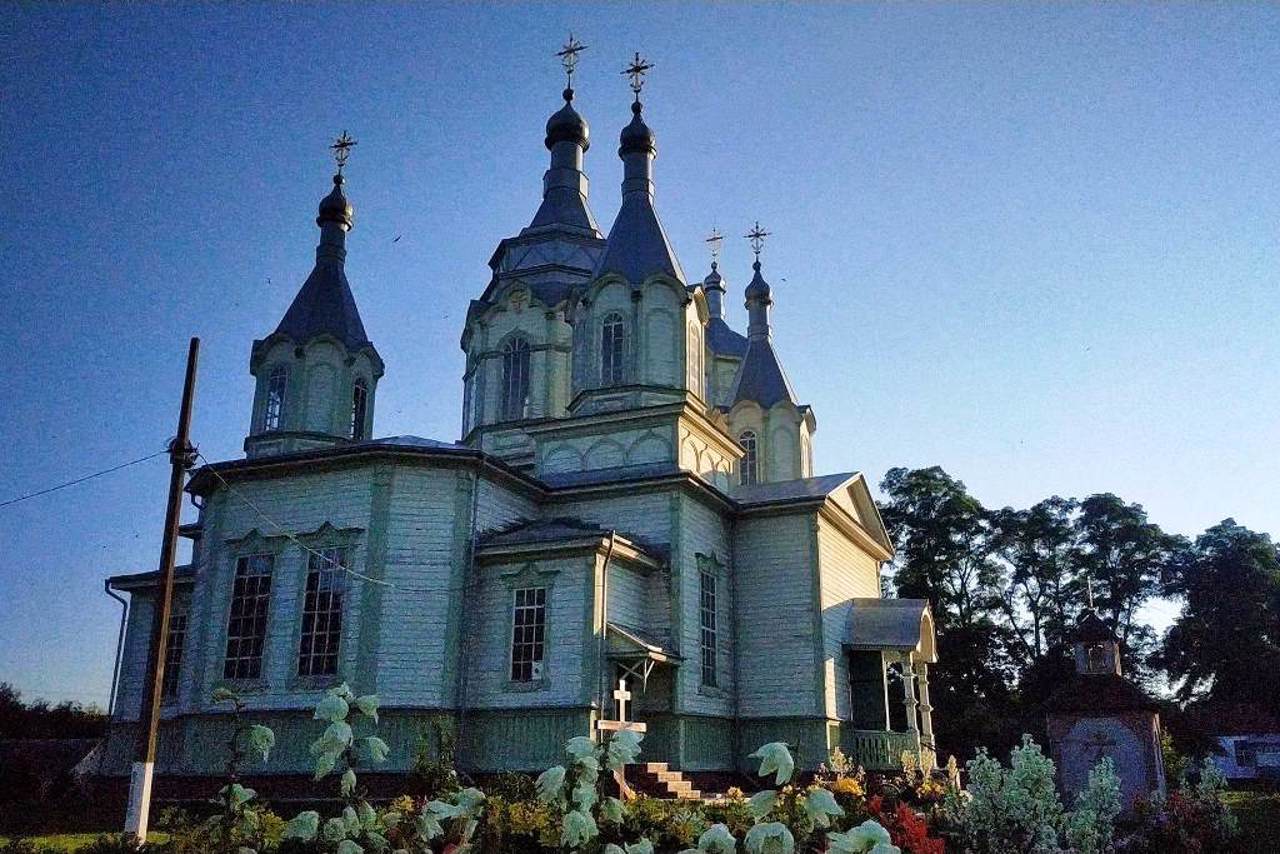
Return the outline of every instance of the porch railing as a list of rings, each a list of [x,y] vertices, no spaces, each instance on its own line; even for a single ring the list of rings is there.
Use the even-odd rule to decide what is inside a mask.
[[[909,751],[916,755],[920,749],[919,733],[915,732],[902,732],[841,729],[840,745],[842,751],[850,761],[868,770],[881,771],[899,770],[902,766],[901,756],[904,751]]]

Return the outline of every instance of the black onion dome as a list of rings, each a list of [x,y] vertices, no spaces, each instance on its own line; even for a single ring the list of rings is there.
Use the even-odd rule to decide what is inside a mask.
[[[328,222],[343,224],[349,229],[353,226],[354,209],[342,190],[344,180],[342,174],[335,174],[333,177],[334,189],[320,202],[317,220],[318,226]]]
[[[753,263],[754,275],[751,281],[748,285],[745,291],[745,295],[748,300],[754,299],[771,300],[771,289],[768,283],[764,279],[761,273],[761,265],[758,260]]]
[[[548,150],[558,142],[574,142],[582,146],[583,152],[591,147],[591,129],[587,122],[573,107],[573,89],[564,89],[564,106],[554,112],[547,121],[547,139],[546,143]]]
[[[711,271],[703,280],[704,287],[722,287],[723,279],[721,275],[718,271],[718,266],[716,262],[712,262]]]
[[[653,152],[656,148],[655,137],[652,131],[643,120],[641,116],[642,106],[638,100],[632,104],[633,120],[621,131],[619,155],[631,152]]]

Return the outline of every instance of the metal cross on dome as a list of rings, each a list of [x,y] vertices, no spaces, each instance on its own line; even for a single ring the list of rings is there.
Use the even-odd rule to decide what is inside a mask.
[[[635,95],[637,102],[644,84],[644,78],[646,73],[654,68],[653,64],[642,58],[637,50],[630,65],[621,73],[625,76],[631,76],[630,87]]]
[[[329,147],[334,153],[334,158],[340,174],[349,157],[350,151],[357,144],[357,140],[349,136],[348,132],[344,130],[341,135]]]
[[[723,243],[724,237],[714,226],[711,232],[704,242],[709,246],[713,266],[717,263],[719,254]]]
[[[765,238],[771,235],[771,232],[764,231],[757,219],[752,229],[744,236],[749,242],[758,262],[760,253],[764,244]]]
[[[571,88],[572,78],[578,59],[578,54],[587,49],[587,46],[577,41],[571,31],[567,41],[556,54],[560,59],[567,75],[568,87]]]

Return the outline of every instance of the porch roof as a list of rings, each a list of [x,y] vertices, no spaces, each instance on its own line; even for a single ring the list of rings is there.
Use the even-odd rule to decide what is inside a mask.
[[[610,637],[608,656],[614,659],[650,659],[658,663],[677,663],[683,660],[681,656],[666,648],[662,640],[640,629],[610,621],[608,625]]]
[[[856,650],[891,650],[917,653],[925,663],[936,662],[934,626],[928,599],[853,598],[846,647]]]

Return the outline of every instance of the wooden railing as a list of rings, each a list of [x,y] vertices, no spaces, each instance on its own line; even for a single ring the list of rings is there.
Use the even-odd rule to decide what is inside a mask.
[[[901,758],[903,751],[910,751],[917,756],[920,749],[919,735],[915,732],[901,732],[841,729],[841,749],[849,760],[867,770],[882,771],[898,770],[902,767]]]

